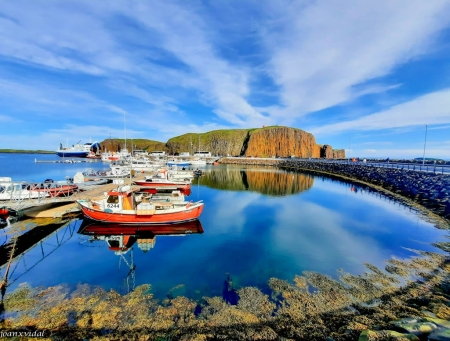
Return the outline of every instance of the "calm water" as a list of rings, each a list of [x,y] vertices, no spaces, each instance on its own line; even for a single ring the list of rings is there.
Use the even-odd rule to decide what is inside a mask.
[[[22,282],[27,282],[34,286],[50,286],[64,283],[72,287],[80,283],[98,285],[124,293],[135,285],[150,283],[156,296],[163,297],[174,287],[173,293],[197,298],[222,294],[222,286],[227,272],[232,277],[235,287],[256,286],[265,289],[267,281],[272,277],[292,281],[295,275],[307,271],[316,271],[337,278],[339,268],[354,274],[365,272],[364,261],[383,268],[388,258],[408,258],[416,255],[411,249],[441,252],[430,243],[446,240],[447,231],[438,230],[409,209],[367,189],[327,178],[298,173],[292,173],[271,169],[256,169],[222,165],[205,167],[206,175],[193,185],[189,200],[204,200],[205,208],[200,219],[203,232],[187,235],[146,237],[141,235],[129,251],[122,255],[115,254],[103,240],[92,240],[92,236],[77,234],[81,221],[74,221],[61,228],[13,264],[12,289]],[[48,178],[60,179],[88,169],[103,169],[109,166],[104,164],[35,164],[34,159],[57,159],[52,155],[28,155],[0,154],[1,176],[11,176],[14,180],[31,179],[36,181]],[[129,271],[135,265],[135,271]]]

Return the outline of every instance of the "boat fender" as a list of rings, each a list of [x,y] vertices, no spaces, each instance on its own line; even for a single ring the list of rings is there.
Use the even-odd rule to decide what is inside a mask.
[[[111,209],[107,208],[103,211],[107,213],[112,213],[113,211]]]

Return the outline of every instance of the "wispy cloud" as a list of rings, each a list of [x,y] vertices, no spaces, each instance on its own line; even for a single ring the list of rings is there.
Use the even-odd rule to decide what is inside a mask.
[[[18,0],[3,3],[0,19],[0,84],[3,120],[12,117],[40,124],[34,117],[56,116],[54,123],[62,127],[66,121],[78,126],[91,125],[92,116],[107,118],[99,125],[108,130],[121,130],[121,117],[110,113],[126,112],[130,130],[135,125],[134,133],[151,139],[162,140],[185,133],[227,128],[248,128],[274,124],[296,126],[305,129],[305,117],[312,133],[322,136],[353,130],[367,131],[391,128],[402,129],[421,124],[450,124],[443,112],[447,90],[435,91],[449,85],[441,83],[433,91],[421,88],[413,94],[394,95],[407,90],[409,83],[400,77],[387,78],[402,67],[435,51],[440,42],[446,39],[439,34],[450,25],[450,4],[447,0],[396,2],[385,0],[370,2],[352,0],[339,4],[320,0],[314,1],[249,2],[234,4],[223,2],[204,3],[173,0],[162,2],[123,1],[113,0],[107,4],[85,0],[51,2]],[[378,99],[387,94],[388,99],[363,104],[361,100],[373,96]],[[345,105],[353,107],[345,111]]]
[[[322,135],[333,134],[349,131],[368,131],[416,126],[420,125],[443,124],[448,123],[450,119],[448,108],[450,107],[450,88],[440,91],[425,95],[408,102],[397,105],[389,109],[359,118],[354,120],[317,127],[310,130],[314,133]]]
[[[396,67],[427,52],[437,38],[437,33],[449,23],[450,4],[446,1],[421,2],[423,1],[395,2],[387,0],[372,2],[354,0],[343,3],[321,1],[307,2],[286,2],[280,6],[273,7],[272,26],[267,28],[268,48],[274,52],[270,62],[270,73],[282,90],[280,95],[283,106],[292,116],[283,118],[292,122],[292,118],[300,116],[346,102],[355,96],[379,91],[379,87],[374,87],[369,84],[364,88],[364,83],[386,75]],[[283,110],[278,114],[287,115]]]

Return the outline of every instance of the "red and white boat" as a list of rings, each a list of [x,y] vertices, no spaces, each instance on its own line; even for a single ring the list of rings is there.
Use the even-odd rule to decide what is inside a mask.
[[[201,201],[195,202],[178,201],[162,202],[150,201],[141,195],[137,195],[138,188],[133,189],[128,185],[108,192],[103,197],[77,201],[85,217],[92,220],[107,223],[134,224],[146,225],[171,224],[181,223],[199,218],[205,204]]]

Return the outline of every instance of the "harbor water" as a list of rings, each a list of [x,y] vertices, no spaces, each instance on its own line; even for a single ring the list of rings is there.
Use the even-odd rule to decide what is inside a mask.
[[[390,199],[367,187],[316,175],[283,171],[272,168],[256,168],[220,165],[204,167],[205,174],[192,184],[188,200],[204,200],[205,206],[200,221],[202,230],[173,235],[157,235],[136,240],[126,252],[118,253],[99,237],[78,233],[83,219],[76,219],[58,228],[14,261],[10,278],[12,283],[8,291],[25,282],[33,286],[46,286],[65,285],[73,289],[81,283],[125,293],[140,284],[149,283],[156,298],[161,298],[170,295],[183,295],[196,299],[206,296],[221,296],[225,279],[230,275],[234,287],[255,286],[265,291],[270,278],[274,277],[292,282],[295,276],[307,271],[315,271],[337,279],[339,269],[358,275],[366,270],[364,263],[369,263],[383,269],[388,259],[406,259],[417,256],[416,250],[440,252],[432,243],[446,241],[447,231],[438,229],[414,210]],[[1,176],[8,176],[16,180],[42,181],[49,178],[59,181],[80,171],[107,169],[109,165],[101,163],[34,163],[35,159],[58,160],[56,155],[0,154]]]

